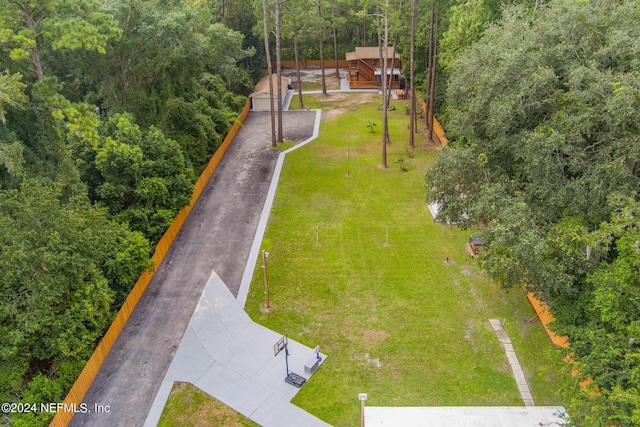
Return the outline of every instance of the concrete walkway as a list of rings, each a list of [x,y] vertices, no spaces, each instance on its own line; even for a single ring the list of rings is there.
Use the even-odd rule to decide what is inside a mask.
[[[245,268],[237,295],[237,299],[240,305],[244,308],[258,257],[260,252],[260,248],[265,232],[281,173],[285,158],[287,154],[304,146],[317,138],[319,132],[320,122],[322,114],[321,110],[315,110],[315,120],[312,134],[309,138],[298,144],[280,153],[276,162],[270,185],[267,193],[263,208]]]
[[[490,323],[496,335],[503,346],[508,360],[510,364],[521,396],[524,402],[525,406],[535,406],[534,400],[525,377],[524,372],[520,364],[510,339],[504,330],[501,321],[497,319],[490,319]]]
[[[286,91],[285,96],[282,101],[282,110],[284,111],[288,111],[290,106],[290,104],[294,94],[293,90],[290,89]]]
[[[565,412],[564,407],[546,407],[541,406],[537,407],[365,407],[365,427],[507,427],[520,427],[559,426],[566,425],[563,416]]]
[[[327,427],[326,423],[290,403],[299,389],[285,382],[286,372],[284,351],[274,356],[273,346],[283,336],[252,321],[217,274],[213,271],[157,395],[144,425],[156,426],[174,382],[189,382],[218,400],[259,424],[266,427],[292,426]],[[289,339],[289,370],[307,378],[311,375],[304,372],[304,364],[315,357],[314,350]],[[322,364],[326,359],[326,355],[322,355]]]

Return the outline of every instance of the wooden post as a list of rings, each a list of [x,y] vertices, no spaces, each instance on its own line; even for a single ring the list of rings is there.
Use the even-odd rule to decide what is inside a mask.
[[[263,265],[262,265],[264,277],[265,294],[266,302],[266,309],[269,310],[270,308],[269,298],[268,283],[267,268],[266,261],[266,257],[268,257],[268,253],[264,250],[262,250],[262,257]]]
[[[349,177],[351,176],[350,171],[350,134],[348,137],[348,145],[347,156],[348,168],[346,176]]]

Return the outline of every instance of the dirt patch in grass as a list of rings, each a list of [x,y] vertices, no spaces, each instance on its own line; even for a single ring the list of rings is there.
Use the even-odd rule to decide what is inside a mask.
[[[473,321],[469,320],[466,324],[465,329],[464,339],[468,342],[472,351],[477,352],[479,351],[478,344],[474,338],[477,333],[477,324]]]
[[[363,340],[365,344],[370,345],[372,344],[377,346],[386,340],[389,336],[388,332],[381,330],[365,330],[363,333]]]
[[[322,72],[320,68],[309,68],[300,70],[300,78],[303,90],[321,90],[321,76]],[[336,89],[340,89],[340,80],[336,75],[335,68],[325,68],[325,84],[328,90]],[[297,90],[297,78],[295,69],[287,69],[282,71],[283,76],[291,78],[292,82]],[[345,69],[340,70],[341,75],[344,75]]]
[[[328,111],[323,111],[322,116],[323,120],[331,119],[347,112],[359,108],[363,104],[370,102],[380,97],[380,96],[375,93],[361,93],[357,94],[345,93],[330,93],[325,96],[321,94],[316,95],[316,99],[324,104]]]
[[[462,267],[461,268],[461,273],[466,276],[472,276],[480,274],[473,268],[469,266],[464,266]]]

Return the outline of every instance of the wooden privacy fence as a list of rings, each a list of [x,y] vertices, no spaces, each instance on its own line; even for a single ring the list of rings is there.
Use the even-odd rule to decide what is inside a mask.
[[[54,417],[50,425],[55,427],[68,425],[74,414],[75,409],[79,408],[86,393],[90,387],[107,355],[121,332],[154,274],[152,271],[145,271],[139,278],[118,313],[115,319],[105,334],[66,397],[61,408]],[[182,209],[158,243],[151,259],[155,267],[159,266],[181,228],[183,224],[234,138],[245,120],[250,108],[250,101],[248,100],[242,112],[226,136],[222,144],[216,151],[205,169],[195,184],[190,204]]]
[[[320,68],[321,64],[321,60],[299,60],[300,68]],[[296,62],[293,60],[288,60],[284,61],[281,61],[281,68],[287,68],[294,69],[296,66]],[[324,68],[331,69],[335,69],[336,62],[334,58],[330,60],[323,60]],[[347,60],[338,60],[338,64],[339,68],[347,68],[348,64]]]
[[[433,120],[433,129],[439,139],[442,146],[448,145],[448,139],[445,137],[443,128],[442,127],[436,117],[434,115]],[[422,109],[425,114],[427,114],[427,111],[426,102],[423,98],[421,101]],[[417,90],[416,90],[415,94],[418,95]]]

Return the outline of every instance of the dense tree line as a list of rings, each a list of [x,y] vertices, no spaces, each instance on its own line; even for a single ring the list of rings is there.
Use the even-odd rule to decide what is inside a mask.
[[[224,12],[214,5],[174,1],[99,2],[91,0],[0,0],[0,401],[30,403],[61,402],[141,272],[150,267],[150,252],[178,212],[190,201],[193,184],[243,108],[258,69],[265,70],[251,43],[254,11],[241,2],[227,2]],[[0,415],[0,425],[45,425],[51,413]]]
[[[588,1],[552,0],[543,5],[506,7],[491,25],[467,25],[471,42],[443,57],[449,75],[442,113],[452,146],[440,150],[436,165],[427,173],[426,183],[431,199],[442,203],[441,217],[466,225],[477,225],[491,248],[480,257],[481,264],[490,276],[506,286],[525,286],[548,304],[556,318],[555,331],[569,336],[569,355],[574,361],[576,387],[568,391],[569,411],[573,424],[593,426],[632,426],[640,424],[640,234],[639,217],[640,137],[637,113],[640,108],[640,35],[637,23],[640,16],[640,3],[629,0],[592,0]],[[458,8],[490,5],[488,0],[462,3]],[[457,39],[452,33],[442,43],[451,44]],[[589,378],[593,381],[583,389],[577,384]]]
[[[442,149],[426,180],[431,197],[442,204],[442,216],[468,226],[478,226],[491,247],[480,260],[490,276],[507,286],[525,286],[537,293],[555,311],[557,332],[569,335],[572,355],[583,379],[592,377],[591,393],[572,390],[570,413],[586,425],[632,425],[640,423],[638,396],[638,241],[638,101],[638,3],[630,0],[429,0],[416,2],[393,0],[273,0],[197,2],[170,0],[99,1],[91,0],[0,0],[0,399],[4,401],[60,402],[141,271],[149,267],[149,253],[175,215],[190,199],[192,185],[234,121],[255,81],[264,75],[267,50],[274,59],[341,59],[356,46],[395,45],[403,60],[404,76],[409,76],[410,50],[414,51],[415,86],[425,97],[431,75],[434,107],[447,130],[452,146]],[[13,417],[15,425],[46,424],[47,415]],[[438,57],[429,70],[429,59],[437,45]],[[436,25],[434,44],[429,38]]]

